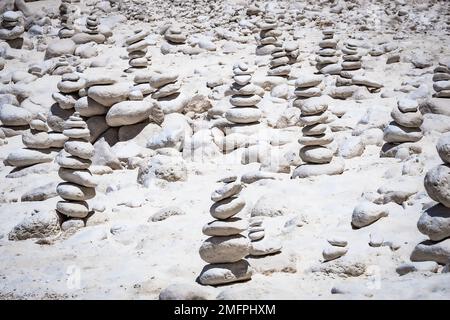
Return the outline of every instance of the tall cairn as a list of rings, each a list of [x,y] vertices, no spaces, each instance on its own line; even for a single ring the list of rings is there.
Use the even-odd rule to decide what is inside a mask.
[[[304,126],[302,129],[302,135],[298,141],[302,147],[299,154],[304,163],[296,168],[293,173],[292,178],[305,178],[322,174],[331,175],[341,174],[344,170],[344,161],[340,158],[334,158],[334,151],[329,146],[334,140],[333,134],[327,123],[329,115],[328,106],[326,100],[318,98],[311,98],[304,101],[300,107],[301,113],[299,119],[299,123]]]
[[[429,237],[429,239],[417,245],[411,255],[411,261],[434,261],[440,264],[446,264],[450,263],[450,131],[441,136],[437,143],[436,148],[441,159],[444,163],[437,165],[427,172],[424,179],[424,186],[430,198],[438,203],[425,210],[418,221],[417,226],[420,232]]]
[[[76,111],[64,124],[63,134],[69,138],[64,145],[64,150],[57,158],[57,162],[60,168],[58,173],[61,179],[65,181],[57,186],[57,193],[63,200],[57,203],[57,211],[65,217],[69,219],[73,218],[80,219],[86,218],[90,212],[87,200],[94,198],[96,194],[95,189],[96,183],[89,169],[94,152],[94,148],[90,141],[90,132],[85,121],[80,116]]]
[[[261,21],[257,22],[257,27],[261,30],[259,35],[258,44],[256,51],[256,55],[268,55],[272,53],[276,47],[277,41],[277,37],[281,36],[282,32],[276,29],[278,25],[275,18],[267,16]]]
[[[397,100],[397,106],[394,107],[391,113],[391,116],[393,120],[384,130],[384,139],[386,143],[382,148],[380,155],[384,157],[397,157],[398,149],[402,148],[409,151],[400,153],[398,157],[403,158],[408,157],[413,150],[410,147],[411,143],[419,141],[423,136],[421,125],[423,121],[423,117],[419,109],[417,101],[410,99],[405,98]]]
[[[239,195],[243,187],[241,181],[235,176],[219,180],[223,185],[214,191],[211,196],[211,200],[215,203],[210,208],[210,215],[215,219],[204,226],[202,232],[209,238],[204,241],[199,250],[199,253],[202,259],[209,264],[203,268],[198,280],[202,285],[217,285],[252,279],[251,278],[253,272],[248,262],[244,258],[250,253],[250,242],[248,238],[240,233],[247,231],[248,223],[245,219],[235,216],[244,210],[245,202]]]
[[[249,66],[241,62],[233,66],[234,83],[232,85],[231,90],[233,94],[230,99],[230,103],[232,106],[225,114],[225,118],[230,122],[234,124],[257,124],[262,116],[262,112],[256,105],[261,101],[261,97],[257,93],[257,89],[255,85],[251,84],[253,70],[249,68]]]
[[[61,28],[58,32],[58,34],[59,38],[68,38],[72,37],[75,33],[75,31],[73,28],[73,22],[71,16],[71,0],[62,0],[60,5],[59,7],[59,11],[61,24]]]
[[[339,74],[341,70],[341,66],[338,63],[337,50],[336,52],[337,45],[337,41],[334,37],[334,30],[328,29],[323,31],[323,37],[319,44],[320,49],[317,53],[318,55],[316,58],[316,67],[319,72],[323,74]]]
[[[446,64],[442,62],[434,70],[433,79],[432,77],[433,83],[433,88],[435,92],[432,97],[441,98],[450,98],[450,64]]]
[[[134,31],[134,34],[125,40],[127,46],[127,50],[129,59],[129,64],[130,68],[126,71],[133,71],[136,69],[141,69],[146,68],[150,65],[151,61],[151,56],[146,56],[149,44],[145,39],[149,34],[149,32],[144,30],[139,29]]]

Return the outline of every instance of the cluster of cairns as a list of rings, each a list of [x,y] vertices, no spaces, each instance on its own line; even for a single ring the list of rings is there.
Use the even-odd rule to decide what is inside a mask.
[[[262,114],[261,110],[256,105],[261,101],[261,97],[257,93],[257,87],[251,83],[252,77],[254,70],[245,63],[241,62],[235,64],[233,67],[233,77],[234,81],[231,87],[231,91],[233,94],[230,99],[231,108],[226,111],[225,118],[234,125],[251,125],[258,124]]]
[[[432,77],[433,83],[433,88],[435,92],[432,97],[441,98],[450,98],[450,65],[448,64],[440,63],[434,70],[433,79]]]
[[[22,135],[22,142],[26,148],[13,151],[7,156],[6,163],[9,165],[18,168],[18,169],[42,163],[52,162],[56,154],[55,150],[60,150],[67,139],[63,134],[55,132],[49,132],[49,128],[47,124],[47,120],[44,114],[38,113],[36,117],[29,122],[30,131],[25,131]]]
[[[72,19],[71,14],[73,14],[71,5],[73,1],[69,0],[62,0],[60,5],[59,7],[59,11],[61,24],[61,28],[58,33],[59,38],[63,39],[64,38],[70,38],[75,34],[75,30],[73,28],[73,23]]]
[[[144,30],[135,30],[133,35],[126,39],[125,42],[127,46],[127,50],[129,59],[129,67],[128,71],[132,71],[138,69],[147,68],[151,63],[151,57],[147,56],[147,52],[149,44],[145,39],[149,34],[149,32]]]
[[[410,144],[418,141],[422,138],[423,134],[420,127],[423,121],[423,117],[419,109],[417,101],[406,98],[402,98],[397,101],[397,106],[394,107],[391,113],[391,116],[393,120],[384,130],[384,139],[387,143],[382,147],[381,156],[388,157],[399,157],[403,158],[409,156]],[[402,153],[398,154],[399,149],[405,150],[405,154]]]
[[[277,38],[283,34],[277,28],[278,24],[275,18],[276,17],[268,16],[263,19],[263,20],[258,22],[257,26],[260,30],[258,45],[256,49],[256,55],[267,55],[271,54],[276,48],[282,46],[278,42]]]
[[[336,86],[348,86],[353,85],[352,78],[356,72],[362,68],[361,58],[362,58],[361,54],[358,51],[358,46],[350,41],[344,42],[344,48],[341,50],[343,54],[342,58],[343,60],[341,64],[342,70],[336,81]]]
[[[311,98],[304,101],[300,107],[301,113],[299,119],[299,123],[304,126],[302,129],[302,137],[297,141],[303,146],[300,150],[300,157],[304,163],[297,167],[294,171],[292,177],[304,178],[312,176],[324,174],[331,175],[341,174],[344,170],[344,161],[339,158],[334,158],[334,152],[329,146],[334,140],[332,132],[327,123],[330,114],[327,110],[328,106],[327,102],[323,99],[319,98]]]
[[[296,98],[293,102],[294,107],[300,108],[304,101],[308,99],[313,97],[317,97],[321,96],[322,92],[322,86],[323,76],[319,75],[302,75],[296,79],[295,84],[295,89],[294,93]]]
[[[0,40],[3,40],[7,42],[11,48],[17,49],[21,49],[23,44],[24,40],[22,36],[25,30],[24,24],[24,20],[23,15],[21,11],[6,11],[1,15],[0,32]]]
[[[85,121],[80,116],[76,111],[64,124],[64,129],[63,133],[68,139],[64,144],[64,150],[57,156],[57,162],[60,167],[58,174],[61,179],[66,182],[58,184],[56,192],[63,200],[57,202],[56,209],[58,213],[69,219],[82,219],[87,217],[90,211],[86,201],[95,197],[95,191],[96,183],[89,169],[94,152],[94,148],[90,141],[90,132]]]
[[[411,261],[434,261],[440,264],[446,264],[450,263],[450,133],[448,132],[441,136],[437,143],[436,149],[440,157],[444,163],[437,165],[427,172],[424,179],[424,185],[429,197],[437,203],[425,210],[419,219],[417,226],[420,232],[429,237],[429,239],[418,244],[414,249],[411,255]]]
[[[319,72],[323,74],[340,74],[341,68],[338,64],[337,49],[337,41],[334,37],[334,31],[330,29],[322,30],[323,36],[322,40],[319,43],[320,50],[317,52],[318,56],[316,58],[316,67]]]
[[[210,213],[214,220],[203,227],[203,233],[210,237],[204,241],[199,250],[199,253],[202,259],[209,264],[203,268],[198,279],[201,284],[206,285],[217,285],[246,280],[250,280],[253,272],[249,264],[244,258],[249,254],[250,248],[250,240],[245,236],[241,234],[248,229],[248,223],[245,219],[235,216],[242,211],[245,206],[245,200],[239,194],[243,187],[242,182],[235,176],[220,179],[219,182],[224,184],[214,191],[211,196],[211,200],[215,203],[210,207]]]

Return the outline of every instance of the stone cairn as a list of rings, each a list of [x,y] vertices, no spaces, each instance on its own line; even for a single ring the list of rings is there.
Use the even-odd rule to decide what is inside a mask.
[[[434,69],[434,72],[432,80],[433,80],[433,88],[436,92],[433,95],[433,97],[440,98],[450,98],[450,70],[449,66],[440,63],[439,66]]]
[[[336,55],[337,41],[334,37],[334,31],[330,29],[322,30],[323,37],[319,44],[320,49],[316,58],[316,67],[319,72],[323,74],[339,74],[341,68],[337,67],[338,59]]]
[[[402,147],[408,148],[410,144],[418,141],[422,138],[423,134],[420,127],[423,121],[423,117],[419,109],[417,101],[410,99],[399,99],[396,107],[394,107],[391,113],[393,120],[384,130],[384,139],[387,143],[382,147],[381,156],[388,157],[396,157],[397,151]]]
[[[321,75],[303,75],[296,79],[295,85],[295,89],[294,93],[296,98],[293,102],[294,107],[300,108],[305,100],[313,97],[317,97],[321,96],[322,91],[321,87],[323,76]]]
[[[270,67],[268,71],[268,76],[272,76],[289,77],[291,69],[291,67],[289,63],[290,61],[287,51],[277,44],[271,54],[272,58],[270,62]]]
[[[247,221],[236,216],[245,206],[245,200],[239,196],[243,186],[240,180],[234,176],[219,180],[223,185],[214,191],[211,196],[211,200],[215,203],[210,208],[210,215],[215,219],[204,226],[202,232],[209,237],[203,243],[198,251],[202,259],[209,264],[203,268],[198,280],[202,285],[217,285],[246,280],[250,279],[253,273],[249,264],[244,258],[249,254],[250,244],[249,239],[240,233],[247,231],[248,225]]]
[[[75,33],[75,32],[73,28],[73,22],[70,16],[71,12],[71,0],[62,0],[59,9],[61,25],[61,28],[58,33],[59,38],[68,38],[72,37]]]
[[[86,19],[86,28],[85,32],[91,35],[97,35],[100,33],[98,28],[99,24],[99,20],[97,16],[91,13]]]
[[[242,62],[236,64],[233,66],[234,82],[231,87],[231,91],[233,94],[230,99],[230,103],[232,106],[225,114],[225,118],[230,122],[237,125],[244,124],[249,125],[258,123],[262,114],[256,105],[261,101],[261,97],[256,94],[257,90],[256,86],[251,83],[253,71],[249,66]]]
[[[333,175],[342,173],[344,169],[344,163],[342,159],[338,158],[333,158],[335,152],[327,146],[332,143],[334,139],[330,128],[327,124],[329,115],[328,104],[323,99],[317,98],[311,98],[303,102],[300,107],[301,113],[299,119],[299,123],[304,126],[302,129],[302,135],[297,142],[303,146],[300,150],[299,156],[305,164],[303,164],[296,168],[293,173],[293,178],[299,177],[300,178],[324,174]]]
[[[145,39],[149,34],[149,32],[144,30],[135,30],[133,35],[126,39],[125,42],[127,46],[127,50],[129,59],[129,67],[128,71],[132,71],[138,69],[146,68],[150,65],[151,61],[151,56],[146,56],[149,44]]]
[[[64,124],[64,129],[63,133],[68,139],[64,145],[64,152],[57,158],[57,162],[60,167],[58,174],[64,182],[57,185],[57,193],[63,200],[58,202],[56,206],[58,212],[68,219],[73,218],[82,219],[87,217],[89,213],[89,207],[86,200],[92,199],[95,195],[95,191],[96,183],[89,169],[94,152],[94,148],[89,141],[90,137],[90,133],[85,122],[76,111]]]
[[[436,146],[439,156],[444,163],[438,165],[429,170],[425,176],[424,181],[424,186],[430,198],[438,203],[425,210],[419,219],[417,226],[420,232],[428,236],[429,240],[419,243],[412,252],[411,257],[411,261],[434,261],[440,264],[446,264],[450,263],[450,131],[440,137]]]
[[[275,17],[265,17],[263,20],[258,22],[257,26],[260,30],[258,45],[256,49],[256,55],[268,55],[272,53],[276,47],[277,41],[277,37],[281,36],[281,31],[277,30],[277,23]]]
[[[342,71],[341,71],[339,76],[336,81],[336,86],[348,86],[353,85],[352,78],[355,73],[362,68],[361,60],[361,56],[356,45],[351,42],[347,41],[342,49],[343,56],[343,60],[341,64]]]
[[[7,42],[11,48],[17,49],[21,49],[23,44],[23,38],[22,36],[25,30],[24,25],[24,20],[23,15],[21,11],[6,11],[1,15],[0,32],[0,40],[3,40]]]
[[[169,44],[174,45],[180,45],[185,44],[187,37],[187,36],[182,30],[180,26],[175,25],[171,25],[165,32],[164,34],[164,38]]]
[[[49,129],[47,125],[45,115],[39,113],[36,118],[32,119],[29,124],[30,128],[29,132],[27,131],[22,134],[22,142],[26,148],[13,151],[8,156],[6,160],[8,164],[17,168],[27,167],[42,163],[52,162],[56,155],[55,149],[61,149],[67,139],[63,134],[51,132],[48,132]]]
[[[288,58],[289,59],[288,64],[291,65],[295,64],[297,62],[300,51],[299,50],[299,46],[297,42],[291,41],[290,42],[286,42],[284,45],[284,49]]]
[[[149,82],[152,88],[156,89],[156,90],[151,97],[159,102],[164,101],[176,99],[180,93],[181,84],[178,80],[179,75],[176,73],[162,73],[156,72],[150,77]]]

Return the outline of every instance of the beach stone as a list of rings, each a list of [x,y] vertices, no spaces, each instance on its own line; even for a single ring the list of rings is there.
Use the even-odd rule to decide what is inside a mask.
[[[369,225],[373,223],[379,219],[383,217],[388,217],[389,213],[387,209],[384,205],[378,205],[373,203],[369,201],[361,201],[354,209],[352,215],[352,226],[356,228],[361,228]]]
[[[253,241],[250,243],[250,247],[249,254],[253,256],[263,256],[270,255],[281,252],[282,248],[282,245],[280,241],[276,239],[266,237],[266,238],[263,239],[258,241]]]
[[[206,265],[201,272],[199,278],[199,282],[204,285],[218,285],[247,280],[251,278],[253,271],[250,266],[248,262],[244,260],[239,261],[234,263],[216,264]]]
[[[248,255],[249,251],[249,240],[245,237],[241,235],[234,235],[232,236],[223,236],[219,237],[215,236],[209,238],[203,242],[199,250],[200,255],[203,260],[209,263],[227,263],[236,262]]]
[[[410,128],[395,124],[396,123],[390,123],[384,130],[384,140],[389,143],[413,142],[419,141],[423,137],[422,131],[418,128]]]
[[[232,108],[228,110],[225,114],[226,119],[230,121],[231,122],[241,124],[252,123],[257,121],[261,118],[262,112],[257,108],[246,107],[244,108]]]
[[[322,255],[324,259],[324,263],[325,262],[337,259],[337,258],[341,257],[347,253],[348,249],[349,248],[343,247],[329,246],[323,250]]]
[[[202,231],[204,235],[211,236],[230,236],[237,235],[246,230],[248,226],[247,221],[240,218],[232,217],[234,218],[229,218],[225,220],[215,220],[208,223],[203,227]]]
[[[128,97],[130,86],[126,83],[117,83],[110,85],[101,85],[90,87],[87,92],[88,97],[89,97],[105,107],[110,107],[116,103],[124,101]]]
[[[434,261],[440,264],[445,264],[449,262],[450,256],[450,238],[449,238],[439,242],[436,242],[429,240],[424,241],[418,244],[414,249],[410,256],[411,261]]]
[[[88,204],[84,201],[59,201],[56,206],[56,210],[60,213],[68,217],[79,218],[84,218],[88,215],[89,211]]]
[[[75,111],[79,113],[80,115],[81,116],[86,117],[90,117],[98,115],[103,115],[107,113],[108,109],[108,108],[97,102],[91,98],[87,96],[84,96],[77,100],[76,101],[74,105]]]
[[[50,59],[56,57],[60,57],[66,55],[70,55],[74,54],[74,53],[76,46],[75,42],[70,39],[53,39],[48,45],[45,52],[45,59]]]
[[[425,176],[424,181],[424,185],[427,192],[430,197],[434,200],[441,203],[446,207],[450,208],[450,165],[438,165],[429,170]]]
[[[62,167],[61,167],[58,172],[59,175],[62,180],[83,186],[95,188],[97,185],[97,183],[89,170],[85,169],[70,169]]]
[[[238,181],[239,182],[234,182],[226,184],[223,186],[215,190],[211,195],[211,200],[215,202],[231,197],[239,193],[242,189],[242,184]]]
[[[0,120],[3,125],[8,126],[26,126],[30,122],[32,118],[32,114],[26,109],[9,104],[2,104],[0,107]]]
[[[61,183],[57,186],[56,190],[59,196],[66,200],[70,200],[79,201],[91,199],[95,197],[96,193],[94,188],[90,187],[86,187],[72,183]]]
[[[54,210],[42,211],[38,210],[34,210],[29,214],[9,232],[8,237],[9,241],[16,241],[29,239],[36,238],[44,238],[54,236],[58,234],[60,230],[59,220],[57,215]]]
[[[64,151],[65,152],[60,152],[56,157],[56,163],[60,166],[64,168],[73,169],[88,169],[91,164],[91,160],[87,159],[84,159],[72,156],[66,152]]]
[[[65,142],[64,147],[65,151],[73,156],[84,159],[90,159],[93,157],[94,153],[94,148],[92,144],[86,141],[68,140],[70,141]]]
[[[442,134],[437,143],[436,148],[439,155],[443,162],[450,164],[450,132]]]
[[[138,183],[148,187],[153,179],[160,179],[165,180],[169,182],[181,181],[185,181],[187,178],[187,170],[185,162],[182,158],[176,158],[164,155],[156,155],[148,160],[147,162],[144,161],[139,167],[137,179]]]
[[[152,216],[149,220],[153,221],[151,222],[156,222],[165,220],[170,217],[174,216],[185,215],[185,211],[180,208],[176,206],[168,206],[170,207],[166,207],[159,210],[154,214]]]
[[[176,283],[170,285],[162,290],[159,295],[159,300],[208,300],[211,295],[198,285],[196,285],[189,283]]]
[[[151,110],[154,105],[151,101],[124,101],[113,105],[108,111],[106,117],[106,121],[108,125],[113,127],[117,126],[121,126],[135,124],[143,121],[149,118]]]
[[[33,165],[41,163],[52,162],[55,155],[48,150],[42,150],[24,149],[20,149],[10,153],[6,158],[6,162],[10,165],[16,167],[24,167]]]
[[[432,207],[425,210],[418,221],[417,226],[420,232],[428,236],[431,240],[435,241],[439,241],[444,239],[450,236],[450,208],[445,207],[441,204],[437,204]]]
[[[210,211],[211,216],[217,219],[221,220],[230,218],[240,212],[245,206],[245,200],[241,197],[234,197],[232,196],[216,202],[211,206]]]

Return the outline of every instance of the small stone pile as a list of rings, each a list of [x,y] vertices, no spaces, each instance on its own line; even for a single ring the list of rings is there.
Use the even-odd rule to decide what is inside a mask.
[[[344,169],[344,164],[342,159],[337,158],[333,161],[334,152],[327,145],[333,142],[334,138],[330,128],[327,124],[328,118],[330,113],[327,111],[328,105],[325,100],[318,98],[312,98],[303,102],[300,108],[301,112],[299,120],[299,124],[304,125],[302,129],[303,136],[299,138],[298,142],[303,146],[300,150],[300,158],[307,164],[302,164],[294,170],[293,177],[303,178],[316,175],[324,174],[333,175],[342,173]]]
[[[67,139],[63,134],[52,132],[48,132],[49,129],[47,125],[45,115],[39,113],[36,118],[32,119],[29,124],[30,126],[30,131],[22,133],[22,142],[26,148],[13,151],[8,156],[6,160],[8,164],[17,168],[26,167],[42,163],[52,162],[56,154],[55,149],[61,149]]]
[[[261,101],[261,97],[256,94],[257,90],[256,86],[251,83],[253,71],[247,64],[241,62],[236,64],[233,66],[234,82],[231,87],[233,94],[230,99],[230,103],[232,106],[225,114],[225,118],[230,122],[234,124],[254,124],[258,123],[261,117],[262,113],[256,105]]]
[[[150,77],[149,82],[152,88],[157,90],[152,94],[152,98],[159,101],[166,100],[170,100],[176,98],[180,93],[181,84],[178,80],[179,75],[176,73],[162,73],[156,72]]]
[[[268,55],[272,53],[277,46],[278,42],[277,41],[277,37],[281,36],[281,31],[277,30],[277,23],[275,17],[267,17],[257,23],[257,26],[260,30],[258,45],[256,49],[256,55]]]
[[[21,49],[24,41],[22,36],[25,30],[24,25],[24,20],[23,15],[21,11],[6,11],[1,15],[0,32],[0,40],[3,40],[7,42],[11,48],[17,49]]]
[[[291,41],[284,44],[284,49],[288,58],[289,59],[288,64],[292,65],[296,63],[297,62],[300,51],[299,50],[299,46],[297,42]]]
[[[86,19],[86,33],[93,35],[97,35],[100,33],[98,28],[99,24],[99,20],[97,16],[92,14],[90,14]]]
[[[432,80],[433,80],[433,88],[436,92],[433,95],[433,97],[440,98],[450,98],[450,66],[444,63],[440,63],[439,66],[434,69],[434,72]]]
[[[303,75],[298,77],[295,83],[295,89],[294,93],[296,98],[293,102],[294,107],[300,108],[305,100],[313,97],[317,97],[321,96],[322,91],[321,87],[323,76],[319,75]]]
[[[316,67],[319,72],[323,74],[339,74],[341,70],[341,66],[338,63],[338,58],[336,54],[337,41],[334,37],[334,31],[330,29],[325,29],[327,30],[323,30],[323,37],[319,44],[320,49],[317,53],[318,55],[316,58]]]
[[[187,35],[182,31],[181,27],[176,25],[173,25],[168,28],[164,34],[164,38],[169,44],[174,45],[180,45],[185,44],[187,37]]]
[[[58,33],[59,38],[68,38],[72,37],[75,33],[74,29],[73,28],[73,23],[70,16],[71,12],[70,13],[71,0],[62,0],[59,9],[61,25],[61,28]]]
[[[423,121],[423,117],[419,109],[417,101],[404,98],[406,99],[399,99],[396,107],[394,107],[391,113],[393,120],[384,130],[384,139],[387,143],[382,147],[381,156],[389,157],[391,156],[395,157],[397,152],[390,152],[388,151],[399,150],[401,146],[407,148],[408,144],[402,146],[402,144],[409,143],[413,143],[418,141],[422,138],[423,134],[420,127]]]
[[[265,227],[263,225],[263,216],[255,216],[250,218],[249,224],[248,237],[251,241],[250,246],[250,256],[256,256],[260,257],[277,253],[281,252],[282,248],[282,245],[280,241],[276,239],[266,237]]]
[[[347,41],[342,49],[343,56],[343,60],[341,64],[342,70],[339,76],[336,81],[336,86],[348,86],[353,85],[352,78],[355,73],[362,68],[361,59],[362,58],[358,51],[358,47],[354,43]]]
[[[289,77],[289,76],[291,69],[289,62],[290,62],[290,58],[288,56],[287,52],[280,46],[276,46],[272,52],[271,57],[272,55],[272,58],[270,62],[270,67],[268,71],[268,76],[272,76]]]
[[[96,193],[95,191],[96,183],[89,169],[94,152],[94,148],[89,141],[90,137],[90,133],[85,122],[76,111],[64,124],[64,129],[63,134],[69,139],[65,142],[63,153],[58,156],[57,162],[60,168],[58,173],[61,179],[65,181],[57,186],[57,193],[63,200],[58,202],[56,206],[57,212],[68,218],[73,218],[82,219],[87,217],[89,213],[89,207],[86,201],[93,198]]]
[[[414,249],[411,255],[411,261],[434,261],[440,264],[448,264],[450,261],[450,133],[448,132],[440,137],[436,146],[439,156],[444,163],[438,165],[427,172],[424,179],[424,185],[429,197],[438,203],[430,207],[424,211],[417,224],[419,231],[429,237],[429,239],[418,244]]]
[[[126,39],[125,42],[127,46],[127,51],[128,53],[130,70],[134,70],[134,68],[144,68],[148,67],[151,61],[150,56],[146,57],[149,44],[145,39],[149,34],[149,32],[144,30],[135,30],[133,35]]]
[[[241,234],[248,229],[248,223],[244,219],[235,216],[245,207],[245,200],[238,195],[242,189],[242,183],[236,176],[224,178],[218,182],[223,183],[223,185],[214,191],[211,196],[211,200],[215,203],[210,207],[210,213],[214,220],[203,227],[203,233],[210,237],[204,241],[199,250],[199,253],[202,259],[209,264],[203,268],[198,280],[202,285],[217,285],[246,280],[250,279],[253,273],[249,264],[244,258],[249,254],[250,244],[248,238]]]

